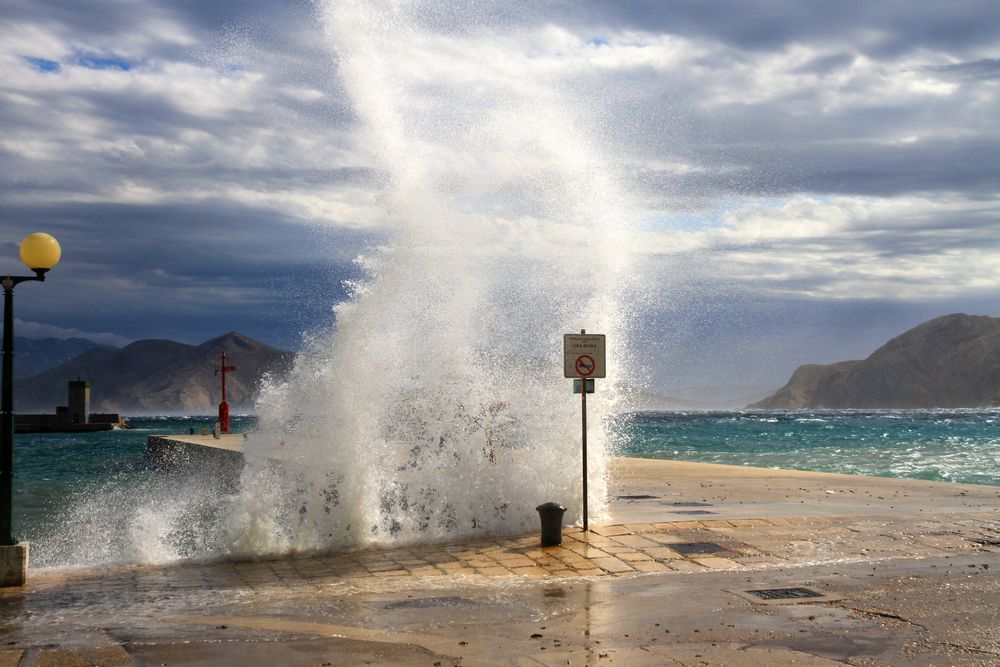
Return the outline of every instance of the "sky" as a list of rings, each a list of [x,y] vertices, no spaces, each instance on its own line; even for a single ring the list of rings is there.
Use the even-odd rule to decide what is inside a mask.
[[[955,312],[1000,316],[1000,5],[994,2],[537,2],[481,2],[420,2],[421,30],[440,30],[482,53],[540,60],[555,79],[591,96],[583,114],[614,157],[644,222],[635,240],[636,265],[649,289],[635,332],[653,386],[664,391],[697,386],[780,387],[797,365],[863,358],[890,338],[930,318]],[[354,259],[390,239],[393,224],[380,202],[380,176],[358,138],[356,115],[338,76],[336,44],[330,44],[313,2],[178,0],[5,1],[0,12],[0,273],[21,271],[16,248],[26,234],[44,230],[59,238],[65,257],[45,284],[18,287],[18,336],[84,337],[113,346],[151,337],[197,343],[232,330],[283,349],[299,349],[303,334],[333,326],[332,305],[347,295],[343,283],[363,276]],[[474,7],[474,19],[456,31],[453,14]]]

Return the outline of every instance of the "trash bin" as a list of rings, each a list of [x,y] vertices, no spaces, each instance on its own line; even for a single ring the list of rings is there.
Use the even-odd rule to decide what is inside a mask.
[[[541,547],[561,545],[562,539],[562,532],[561,532],[563,516],[566,508],[554,502],[548,502],[536,507],[540,517],[541,525]]]

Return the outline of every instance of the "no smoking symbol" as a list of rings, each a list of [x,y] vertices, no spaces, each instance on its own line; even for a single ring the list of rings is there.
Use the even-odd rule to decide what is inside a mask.
[[[576,359],[575,368],[578,374],[584,377],[591,375],[595,369],[595,360],[589,355],[581,355]]]

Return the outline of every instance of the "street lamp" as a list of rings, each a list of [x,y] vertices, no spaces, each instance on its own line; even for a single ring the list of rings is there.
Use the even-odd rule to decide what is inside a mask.
[[[35,276],[6,276],[0,279],[4,292],[2,392],[0,427],[0,586],[23,585],[27,571],[27,544],[19,545],[12,535],[12,488],[13,454],[13,303],[14,287],[21,282],[32,281],[44,281],[46,272],[60,262],[61,250],[56,238],[44,233],[35,233],[28,236],[22,241],[19,252],[21,260],[34,272]]]

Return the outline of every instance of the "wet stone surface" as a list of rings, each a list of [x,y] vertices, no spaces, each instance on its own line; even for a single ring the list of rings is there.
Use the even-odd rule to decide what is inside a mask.
[[[619,520],[595,526],[589,533],[567,528],[561,547],[540,548],[537,535],[324,555],[311,558],[93,570],[34,571],[28,587],[0,591],[0,665],[87,664],[257,664],[266,657],[276,664],[612,664],[729,664],[1000,665],[997,633],[1000,559],[1000,505],[985,491],[967,507],[937,503],[941,511],[845,512],[839,517],[815,504],[800,507],[817,514],[715,517],[680,521],[660,502],[678,489],[654,486],[654,499],[629,501]],[[806,588],[833,595],[830,602],[759,605],[728,591]],[[812,483],[822,487],[859,482],[826,476]],[[787,484],[807,484],[793,474]]]

